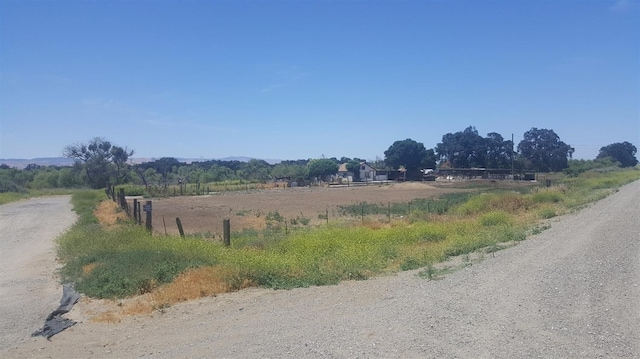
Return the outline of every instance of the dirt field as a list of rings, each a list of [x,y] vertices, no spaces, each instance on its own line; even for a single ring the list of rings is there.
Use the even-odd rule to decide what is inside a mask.
[[[277,212],[283,217],[288,219],[302,217],[310,220],[310,226],[325,221],[324,217],[328,211],[329,221],[339,219],[338,206],[354,204],[365,201],[371,203],[405,203],[413,199],[436,197],[446,193],[468,191],[469,189],[454,183],[431,184],[411,182],[382,185],[374,185],[354,187],[322,187],[277,189],[246,192],[230,192],[194,197],[177,197],[153,200],[153,215],[154,233],[164,234],[163,216],[168,234],[177,234],[176,217],[180,218],[186,234],[210,234],[218,238],[222,233],[222,219],[231,218],[232,232],[248,228],[260,230],[266,227],[265,218],[269,212]],[[511,182],[486,182],[486,186],[514,186]]]

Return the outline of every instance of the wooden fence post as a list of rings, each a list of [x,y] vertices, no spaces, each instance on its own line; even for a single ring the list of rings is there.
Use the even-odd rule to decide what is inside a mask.
[[[179,217],[176,217],[176,222],[179,232],[180,235],[183,239],[185,236],[183,228],[181,221]]]
[[[137,223],[138,221],[138,201],[139,200],[135,199],[133,201],[133,217],[135,222]]]
[[[146,201],[145,209],[146,213],[146,229],[150,232],[152,232],[153,227],[152,226],[152,201]]]
[[[120,204],[121,208],[126,209],[126,205],[125,192],[124,188],[120,188],[119,191]]]
[[[224,243],[226,247],[230,246],[230,219],[224,219],[223,222],[223,227]]]

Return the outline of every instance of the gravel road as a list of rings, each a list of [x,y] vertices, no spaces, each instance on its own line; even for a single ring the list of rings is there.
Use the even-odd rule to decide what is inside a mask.
[[[0,350],[27,340],[31,333],[43,326],[45,317],[59,305],[62,290],[55,276],[56,264],[55,243],[54,239],[75,223],[76,217],[69,202],[70,196],[60,196],[27,200],[0,206]]]
[[[339,285],[282,291],[252,289],[177,305],[149,316],[128,317],[118,324],[82,323],[48,341],[41,338],[34,338],[0,351],[0,357],[45,357],[256,358],[640,358],[640,180],[620,189],[617,193],[581,211],[551,220],[551,228],[511,248],[500,251],[441,279],[431,281],[417,277],[417,270],[365,281],[346,282]]]

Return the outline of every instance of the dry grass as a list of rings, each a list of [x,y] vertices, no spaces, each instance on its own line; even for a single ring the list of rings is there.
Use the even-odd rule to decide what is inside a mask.
[[[222,267],[201,267],[185,271],[172,282],[166,285],[159,287],[151,292],[131,299],[122,301],[118,308],[95,315],[90,319],[95,322],[110,323],[117,323],[125,316],[147,314],[166,308],[174,304],[204,297],[213,296],[224,293],[253,286],[253,283],[247,282],[242,283],[240,288],[234,288],[225,282],[226,272]]]
[[[87,275],[93,271],[98,265],[98,264],[94,262],[83,266],[82,269],[83,274],[86,275]]]
[[[120,210],[117,204],[118,203],[108,200],[107,200],[101,202],[94,211],[94,215],[98,221],[103,227],[108,228],[113,227],[117,225],[119,221],[126,220],[127,216],[125,212]]]

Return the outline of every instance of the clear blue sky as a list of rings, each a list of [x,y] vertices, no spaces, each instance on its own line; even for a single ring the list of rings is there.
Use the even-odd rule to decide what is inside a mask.
[[[510,139],[513,132],[517,144],[531,127],[554,129],[561,139],[575,148],[575,158],[593,159],[601,146],[626,140],[640,147],[640,3],[636,1],[258,1],[0,1],[0,158],[57,157],[65,146],[99,136],[135,150],[135,157],[215,158],[241,156],[270,159],[298,159],[348,156],[373,160],[397,140],[411,138],[432,149],[444,135],[474,125],[482,136],[495,131]]]

